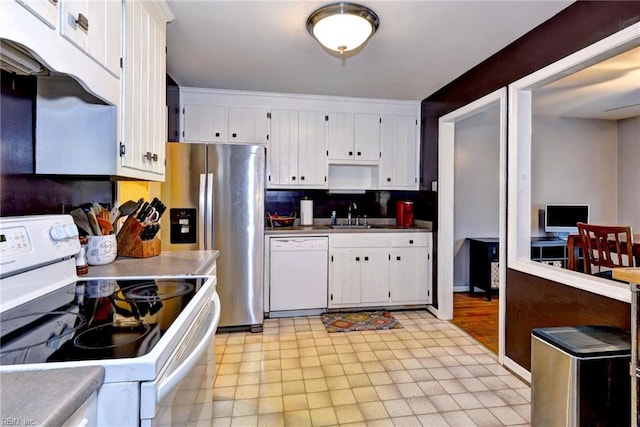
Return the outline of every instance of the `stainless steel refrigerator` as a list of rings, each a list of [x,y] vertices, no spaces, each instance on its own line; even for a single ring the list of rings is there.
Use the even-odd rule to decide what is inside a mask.
[[[263,321],[263,282],[265,146],[250,145],[167,143],[166,181],[161,185],[161,200],[168,208],[162,220],[161,236],[162,250],[220,250],[220,255],[217,261],[217,289],[221,302],[220,328],[235,329],[250,329],[255,332],[261,332]]]

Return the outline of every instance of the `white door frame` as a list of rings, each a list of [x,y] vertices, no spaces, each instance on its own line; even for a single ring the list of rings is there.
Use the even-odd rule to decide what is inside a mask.
[[[455,172],[454,168],[455,150],[455,127],[457,122],[476,114],[497,102],[500,108],[499,119],[500,168],[499,223],[499,259],[503,262],[499,262],[499,363],[503,363],[504,351],[504,332],[506,265],[502,260],[506,260],[506,201],[507,117],[507,88],[501,88],[469,104],[443,116],[439,120],[438,167],[438,241],[437,283],[438,308],[432,310],[438,318],[449,320],[453,318],[454,247],[454,188]]]

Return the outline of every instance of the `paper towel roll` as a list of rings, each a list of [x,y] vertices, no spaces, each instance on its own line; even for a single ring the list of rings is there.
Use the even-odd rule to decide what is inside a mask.
[[[300,201],[300,225],[313,225],[313,201],[311,200],[305,199]]]

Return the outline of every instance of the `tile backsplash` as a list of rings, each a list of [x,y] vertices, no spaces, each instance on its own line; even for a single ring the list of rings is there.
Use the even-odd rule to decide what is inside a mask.
[[[367,191],[362,194],[341,194],[331,193],[325,190],[267,190],[265,196],[265,210],[271,214],[276,213],[287,216],[294,212],[299,218],[300,201],[306,197],[314,201],[314,218],[330,218],[332,210],[336,210],[339,218],[347,217],[348,208],[351,203],[356,203],[357,207],[355,214],[361,216],[366,215],[370,218],[395,218],[395,202],[399,200],[410,200],[414,202],[415,218],[422,220],[435,221],[436,216],[435,193],[426,192],[396,191]]]

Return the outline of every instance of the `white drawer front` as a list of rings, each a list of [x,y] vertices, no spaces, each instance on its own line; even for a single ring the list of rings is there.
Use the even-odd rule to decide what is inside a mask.
[[[393,234],[390,238],[392,247],[426,247],[431,248],[431,241],[432,241],[430,233],[399,233]]]
[[[330,235],[330,248],[364,248],[385,247],[389,247],[389,240],[388,235],[382,234],[353,234]]]

